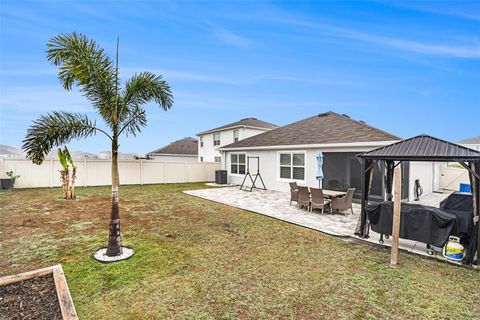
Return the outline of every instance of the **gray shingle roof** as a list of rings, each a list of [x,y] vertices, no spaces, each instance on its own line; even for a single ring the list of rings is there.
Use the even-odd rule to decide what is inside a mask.
[[[159,155],[163,154],[174,155],[198,155],[198,140],[190,137],[186,137],[186,138],[179,140],[173,142],[164,147],[160,148],[148,153],[147,155],[153,155],[151,154]]]
[[[334,112],[326,112],[288,125],[271,130],[220,148],[220,149],[271,146],[301,145],[339,143],[365,142],[388,141],[394,141],[402,139],[394,135],[368,125],[363,122],[354,120],[347,116],[338,114]]]
[[[476,136],[478,137],[475,137],[463,140],[458,142],[460,144],[480,144],[480,136]]]
[[[246,118],[235,122],[222,126],[212,129],[198,133],[197,135],[202,135],[214,132],[223,130],[228,128],[241,127],[251,127],[268,129],[268,130],[277,128],[278,126],[275,125],[255,118]]]
[[[359,155],[359,157],[371,159],[416,161],[445,161],[449,160],[454,161],[461,161],[480,160],[480,152],[474,150],[457,144],[426,135],[420,135],[415,137],[403,140],[393,144],[378,148],[368,152]]]

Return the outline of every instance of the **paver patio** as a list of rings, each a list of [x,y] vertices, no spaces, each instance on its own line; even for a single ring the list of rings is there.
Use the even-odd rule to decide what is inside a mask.
[[[329,213],[321,214],[318,210],[311,213],[303,209],[299,209],[295,204],[289,205],[289,201],[290,197],[289,193],[270,190],[265,190],[255,189],[251,192],[241,190],[236,186],[231,187],[215,188],[198,190],[184,191],[184,193],[220,203],[253,212],[322,232],[334,236],[348,238],[352,238],[376,244],[379,244],[380,235],[370,230],[370,237],[367,239],[358,238],[354,233],[360,212],[360,204],[353,203],[353,214],[348,210],[346,215],[343,213]],[[410,252],[428,256],[426,249],[426,244],[415,241],[400,239],[400,249]],[[438,206],[440,202],[452,192],[446,191],[442,193],[431,193],[423,196],[417,203],[432,206]],[[384,239],[383,246],[391,247],[391,243],[390,239]],[[440,254],[436,257],[443,259]]]

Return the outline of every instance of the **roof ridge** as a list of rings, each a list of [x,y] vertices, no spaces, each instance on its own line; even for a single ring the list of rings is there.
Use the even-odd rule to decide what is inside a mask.
[[[393,137],[397,139],[402,139],[401,137],[397,136],[385,131],[370,125],[365,122],[358,120],[352,118],[348,116],[338,114],[338,113],[331,111],[328,112],[335,115],[336,115],[340,117],[343,117],[356,123],[360,125],[376,131]]]

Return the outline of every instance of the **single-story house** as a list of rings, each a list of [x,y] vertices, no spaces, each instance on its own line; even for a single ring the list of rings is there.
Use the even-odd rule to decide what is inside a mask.
[[[180,140],[175,141],[161,148],[155,150],[146,154],[147,158],[155,160],[167,161],[168,162],[197,162],[198,152],[198,140],[190,137],[187,137]]]
[[[328,189],[345,189],[349,187],[356,187],[355,198],[360,198],[361,192],[361,165],[358,154],[401,140],[400,137],[369,125],[364,122],[351,119],[348,115],[331,112],[326,112],[308,118],[219,148],[222,153],[222,168],[227,170],[229,184],[241,184],[245,176],[248,157],[258,157],[258,167],[256,159],[250,159],[250,173],[256,174],[258,169],[265,184],[268,189],[283,191],[289,191],[289,182],[295,181],[299,185],[318,187],[320,182],[316,180],[317,166],[316,152],[320,150],[323,154],[323,168],[324,176],[322,187]],[[405,165],[403,172],[405,181],[403,193],[405,198],[413,199],[413,187],[415,179],[421,179],[423,188],[425,193],[433,191],[435,187],[433,181],[433,164],[412,163]],[[370,193],[372,197],[383,198],[384,168],[380,167],[374,169],[372,187]]]

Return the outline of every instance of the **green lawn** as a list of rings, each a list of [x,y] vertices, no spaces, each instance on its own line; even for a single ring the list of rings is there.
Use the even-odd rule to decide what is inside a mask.
[[[182,190],[204,188],[204,184],[177,184],[171,185],[128,186],[121,188],[122,227],[125,244],[135,247],[137,254],[129,260],[112,264],[101,264],[91,259],[92,251],[106,244],[110,198],[108,187],[77,188],[78,200],[62,200],[60,189],[34,189],[0,193],[0,275],[12,274],[58,263],[62,264],[80,319],[273,319],[368,319],[372,318],[393,319],[465,319],[480,318],[479,273],[401,252],[401,268],[394,270],[388,268],[389,251],[364,244],[346,241],[248,212],[183,194]]]

